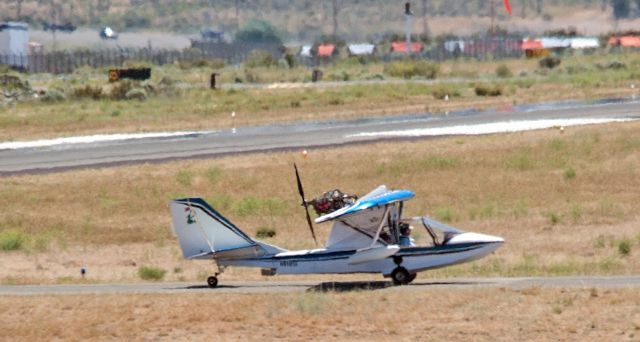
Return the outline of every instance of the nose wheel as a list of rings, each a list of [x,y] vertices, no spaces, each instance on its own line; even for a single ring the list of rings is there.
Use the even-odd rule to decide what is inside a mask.
[[[391,274],[392,282],[393,280],[394,285],[406,285],[410,283],[416,278],[417,274],[415,273],[410,273],[406,268],[402,267],[396,267]]]

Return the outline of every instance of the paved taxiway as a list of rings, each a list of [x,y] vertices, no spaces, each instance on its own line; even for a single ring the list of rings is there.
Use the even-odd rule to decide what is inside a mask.
[[[241,282],[226,282],[222,279],[220,285],[216,288],[210,288],[204,283],[163,283],[101,284],[59,285],[0,285],[0,296],[35,295],[67,295],[90,294],[142,294],[227,293],[279,293],[283,292],[324,291],[376,290],[393,291],[425,291],[433,289],[462,290],[470,290],[482,288],[506,288],[514,290],[519,290],[538,287],[543,288],[576,288],[580,289],[601,288],[640,288],[640,276],[581,276],[577,277],[541,277],[519,278],[480,278],[420,279],[407,286],[394,286],[388,281],[379,280],[338,282],[298,281],[263,281]]]

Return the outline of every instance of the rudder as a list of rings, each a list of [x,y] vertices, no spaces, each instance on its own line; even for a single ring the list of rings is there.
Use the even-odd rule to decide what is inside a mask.
[[[174,232],[178,239],[185,259],[210,259],[213,254],[232,251],[256,246],[256,242],[216,211],[201,198],[174,199],[170,203]]]

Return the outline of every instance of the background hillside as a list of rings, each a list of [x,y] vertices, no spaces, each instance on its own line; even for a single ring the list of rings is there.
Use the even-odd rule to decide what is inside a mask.
[[[0,3],[0,20],[26,20],[35,29],[41,28],[44,21],[62,24],[70,23],[79,27],[98,28],[107,24],[119,31],[168,31],[182,33],[195,33],[205,26],[231,33],[251,19],[261,19],[271,22],[280,32],[284,40],[297,42],[314,40],[322,35],[336,33],[346,40],[377,40],[386,35],[402,32],[404,27],[403,8],[404,1],[362,0],[326,0],[322,1],[304,0],[186,0],[182,1],[158,0],[7,0]],[[528,0],[512,1],[513,13],[508,17],[500,0],[494,2],[497,19],[496,24],[510,32],[518,32],[526,34],[538,34],[550,29],[574,27],[582,34],[596,34],[633,27],[640,12],[640,0]],[[427,31],[432,35],[447,34],[466,35],[476,33],[485,33],[490,26],[491,0],[418,0],[412,2],[414,17],[413,26],[416,33]],[[422,17],[426,12],[426,27]],[[614,14],[623,21],[615,21]]]

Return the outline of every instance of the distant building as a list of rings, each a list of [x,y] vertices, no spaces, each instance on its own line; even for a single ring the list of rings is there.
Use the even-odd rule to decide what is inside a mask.
[[[309,58],[313,57],[312,50],[312,45],[303,45],[301,48],[300,54],[302,57],[306,57]]]
[[[5,23],[0,23],[0,64],[8,65],[13,67],[24,68],[28,67],[28,45],[29,41],[28,30],[28,26],[26,23],[14,22],[7,22]]]
[[[348,45],[348,52],[350,56],[369,56],[374,54],[375,50],[375,45],[367,43],[362,43],[358,44],[352,44]]]
[[[323,57],[327,58],[328,57],[332,57],[337,54],[337,49],[335,45],[333,44],[322,44],[317,47],[317,56],[319,57]]]
[[[640,47],[640,36],[614,36],[609,39],[608,44],[613,46],[632,47]]]
[[[407,48],[407,43],[405,42],[392,42],[391,45],[391,52],[400,53],[407,53],[408,49]],[[419,42],[412,42],[411,45],[411,51],[414,53],[422,52],[424,48],[424,44]]]

